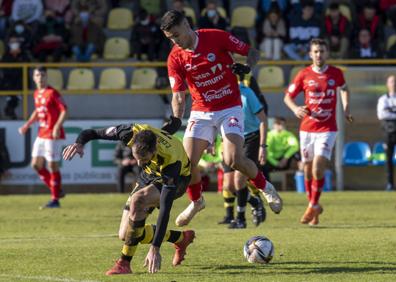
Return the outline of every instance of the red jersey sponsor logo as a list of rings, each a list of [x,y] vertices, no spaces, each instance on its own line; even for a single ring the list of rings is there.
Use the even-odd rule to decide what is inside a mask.
[[[305,104],[308,108],[310,114],[303,118],[300,129],[307,132],[322,132],[337,131],[336,118],[337,88],[344,86],[345,82],[343,74],[341,70],[332,66],[326,66],[322,73],[314,72],[311,65],[298,73],[292,83],[285,93],[293,98],[303,91],[305,98]]]
[[[168,68],[169,78],[173,92],[185,91],[187,84],[191,94],[193,103],[192,110],[208,112],[221,110],[241,105],[241,101],[238,83],[236,77],[229,66],[234,62],[230,53],[238,53],[246,56],[249,49],[248,45],[224,31],[213,29],[203,29],[197,31],[198,43],[195,50],[193,52],[182,49],[175,45],[172,50],[168,58]]]

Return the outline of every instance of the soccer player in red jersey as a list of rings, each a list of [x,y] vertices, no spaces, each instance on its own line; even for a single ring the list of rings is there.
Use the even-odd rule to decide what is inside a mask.
[[[203,152],[209,145],[213,143],[216,135],[220,130],[223,140],[223,157],[226,164],[246,175],[254,185],[262,191],[271,208],[276,214],[282,210],[282,201],[272,184],[267,181],[254,162],[246,157],[243,152],[244,136],[242,104],[236,74],[247,74],[259,59],[259,52],[225,31],[214,29],[202,29],[193,31],[182,13],[171,9],[161,19],[161,29],[167,38],[171,40],[174,44],[167,61],[169,79],[173,93],[172,104],[173,114],[178,118],[182,118],[185,109],[186,81],[192,98],[192,108],[184,138],[184,147],[191,162],[192,168],[192,178],[187,193],[192,203],[176,218],[176,225],[181,226],[188,224],[196,213],[203,209],[205,205],[202,195],[201,180],[199,169],[197,165]],[[247,65],[235,63],[230,53],[237,53],[247,57]]]
[[[286,91],[284,101],[286,104],[301,121],[300,132],[300,142],[302,159],[304,166],[305,185],[309,204],[301,220],[303,224],[317,225],[319,222],[319,215],[324,211],[319,202],[319,200],[324,183],[324,173],[327,163],[331,158],[332,150],[336,140],[337,131],[336,116],[337,94],[339,88],[345,117],[348,122],[352,122],[353,120],[349,107],[349,99],[350,94],[345,81],[341,70],[325,63],[328,56],[328,48],[324,40],[320,39],[312,39],[310,45],[310,50],[309,54],[313,64],[301,70],[296,76]],[[301,92],[304,92],[305,101],[305,105],[301,106],[297,105],[294,101],[295,97]]]
[[[43,208],[60,208],[59,199],[65,195],[61,188],[61,175],[59,169],[59,162],[61,158],[61,147],[65,138],[64,130],[62,126],[67,114],[67,107],[58,91],[47,84],[47,73],[45,67],[36,67],[33,72],[33,79],[37,88],[34,94],[35,109],[28,120],[19,130],[19,134],[25,134],[29,128],[34,122],[38,121],[39,125],[38,136],[33,144],[31,166],[36,170],[40,178],[51,191],[52,198]],[[44,165],[47,161],[48,169]]]

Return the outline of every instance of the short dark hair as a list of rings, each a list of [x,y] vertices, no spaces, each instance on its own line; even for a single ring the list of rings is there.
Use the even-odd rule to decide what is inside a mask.
[[[329,6],[329,10],[339,10],[340,6],[339,3],[335,2],[332,2]]]
[[[162,31],[168,31],[173,27],[178,25],[182,23],[185,18],[185,16],[183,13],[176,10],[171,10],[167,12],[166,12],[161,19],[161,23],[160,28]]]
[[[320,45],[325,46],[328,50],[328,46],[327,43],[324,39],[320,38],[313,38],[312,40],[311,38],[310,45],[310,49],[311,49],[313,45]]]
[[[33,69],[33,73],[35,71],[37,71],[41,73],[41,72],[46,73],[47,73],[47,68],[43,66],[37,66]]]
[[[277,124],[286,123],[286,119],[285,118],[281,116],[278,116],[274,118],[274,124]]]
[[[134,135],[132,142],[133,146],[138,153],[143,156],[147,154],[147,153],[151,153],[155,152],[157,144],[157,138],[153,131],[149,130],[143,130]]]

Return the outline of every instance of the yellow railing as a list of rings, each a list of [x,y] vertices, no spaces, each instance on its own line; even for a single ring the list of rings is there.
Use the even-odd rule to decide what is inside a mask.
[[[23,118],[27,120],[28,114],[28,95],[32,93],[32,91],[29,87],[29,69],[40,65],[49,68],[90,68],[99,67],[103,68],[110,67],[133,67],[137,68],[142,67],[166,67],[166,62],[92,62],[88,63],[68,62],[61,63],[0,63],[0,68],[22,68],[23,78],[23,88],[19,91],[5,91],[0,89],[0,96],[9,95],[20,95],[22,91],[23,101]],[[170,94],[170,89],[131,89],[109,90],[96,89],[86,90],[76,90],[60,89],[63,94],[91,94],[95,93],[110,94]],[[329,60],[328,63],[336,65],[354,65],[352,66],[361,65],[368,66],[369,65],[396,65],[396,59],[377,60],[370,59],[366,60]],[[265,65],[278,66],[283,66],[287,65],[291,66],[298,65],[306,65],[310,64],[310,61],[292,61],[290,60],[274,61],[263,60],[258,62],[259,66]],[[275,88],[262,88],[262,92],[283,92],[283,87],[277,87]]]

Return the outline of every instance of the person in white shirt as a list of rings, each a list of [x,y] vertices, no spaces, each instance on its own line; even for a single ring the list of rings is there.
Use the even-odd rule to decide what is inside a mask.
[[[394,148],[396,144],[396,75],[390,75],[387,79],[387,86],[388,92],[380,97],[378,101],[377,108],[377,114],[378,118],[381,122],[385,135],[385,149],[386,155],[387,183],[386,190],[390,191],[394,190],[393,171],[393,160]]]

